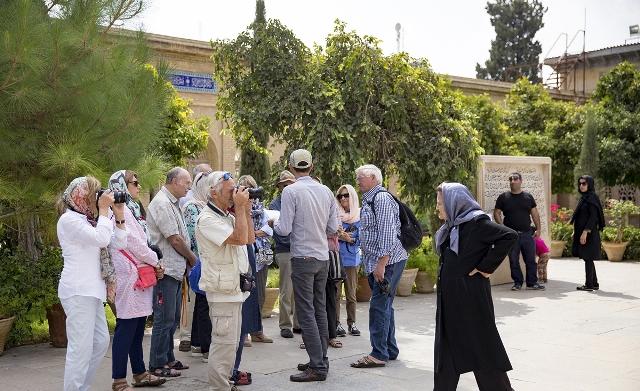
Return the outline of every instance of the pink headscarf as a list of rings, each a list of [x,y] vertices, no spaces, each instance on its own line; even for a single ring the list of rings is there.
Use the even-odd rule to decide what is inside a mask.
[[[341,186],[336,193],[336,195],[340,194],[340,193],[343,188],[347,189],[349,196],[349,212],[346,212],[337,200],[336,201],[338,204],[338,215],[340,220],[344,223],[351,224],[360,221],[360,214],[359,199],[356,191],[353,186],[347,184]]]
[[[87,177],[78,177],[71,182],[63,193],[63,200],[67,207],[86,216],[88,221],[94,226],[96,225],[96,218],[91,208],[87,202],[88,191],[89,191]]]

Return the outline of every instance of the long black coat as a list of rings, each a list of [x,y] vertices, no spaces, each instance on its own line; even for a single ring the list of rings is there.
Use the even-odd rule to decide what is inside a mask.
[[[487,273],[493,273],[504,259],[517,239],[517,233],[509,228],[492,222],[485,214],[459,226],[459,250],[457,255],[449,249],[449,240],[442,245],[437,290],[436,332],[435,339],[435,372],[442,370],[442,349],[450,349],[456,372],[460,374],[475,370],[495,369],[505,371],[512,369],[511,365],[495,324],[494,310],[489,279],[478,273],[471,277],[467,275],[475,268]]]
[[[596,260],[601,258],[601,240],[599,230],[599,210],[594,204],[585,202],[580,204],[574,213],[573,219],[574,231],[572,246],[572,255],[587,260]],[[585,229],[590,229],[591,231],[587,236],[587,240],[584,246],[580,244],[580,236]]]

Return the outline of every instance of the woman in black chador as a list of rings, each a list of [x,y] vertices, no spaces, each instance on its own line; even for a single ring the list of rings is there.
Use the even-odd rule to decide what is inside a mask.
[[[574,229],[572,248],[572,255],[584,260],[586,277],[584,285],[577,287],[577,290],[588,291],[598,290],[599,286],[595,269],[594,260],[600,258],[601,252],[601,241],[599,232],[604,228],[605,224],[603,210],[599,199],[595,192],[595,188],[594,179],[590,176],[584,175],[579,178],[578,187],[581,197],[571,219]]]
[[[473,371],[480,391],[512,391],[507,373],[512,367],[496,327],[489,277],[505,258],[517,239],[517,233],[509,228],[495,223],[484,213],[467,188],[459,183],[444,183],[438,188],[437,201],[439,216],[445,222],[436,233],[437,250],[440,255],[440,267],[437,285],[437,310],[436,315],[434,391],[456,390],[460,374]]]

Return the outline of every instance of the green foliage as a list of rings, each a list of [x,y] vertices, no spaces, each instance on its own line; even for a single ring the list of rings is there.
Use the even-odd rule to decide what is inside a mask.
[[[560,221],[556,221],[551,223],[551,239],[559,241],[571,241],[573,234],[573,226],[565,222]]]
[[[625,235],[625,229],[628,225],[628,219],[630,214],[640,214],[640,208],[630,201],[622,201],[613,199],[607,200],[607,206],[604,213],[611,218],[609,225],[615,229],[615,236],[613,240],[609,240],[611,237],[610,233],[607,233],[607,239],[603,240],[619,243],[625,240],[624,233]]]
[[[439,256],[435,253],[434,248],[433,239],[429,236],[424,236],[420,246],[410,252],[406,267],[408,269],[417,268],[421,271],[427,272],[430,278],[435,281],[437,277],[439,265]]]
[[[54,17],[47,15],[41,2],[26,0],[0,2],[0,134],[0,217],[20,233],[18,239],[30,258],[38,259],[43,243],[54,243],[46,234],[55,228],[54,201],[73,177],[91,174],[104,181],[114,171],[124,168],[135,169],[155,144],[160,130],[168,96],[162,79],[166,68],[161,65],[156,74],[144,65],[151,60],[151,53],[142,35],[106,34],[115,17],[126,19],[135,15],[141,2],[116,0],[59,2]]]
[[[603,103],[604,107],[616,107],[621,106],[625,111],[632,112],[636,112],[640,110],[640,72],[637,66],[625,60],[612,69],[605,75],[601,76],[591,98],[595,101]]]
[[[540,81],[538,73],[539,58],[542,48],[540,43],[534,39],[537,32],[544,26],[543,17],[547,9],[542,4],[540,0],[496,0],[494,4],[488,1],[486,9],[496,33],[496,38],[491,42],[490,57],[485,63],[485,68],[476,63],[477,78],[488,79],[513,82],[522,77],[526,77],[532,82],[536,83]]]
[[[190,107],[190,101],[180,97],[173,87],[167,83],[167,87],[171,96],[167,110],[167,114],[164,126],[159,136],[159,150],[170,163],[172,166],[185,166],[187,159],[196,158],[200,153],[206,149],[208,142],[208,130],[210,122],[209,117],[203,117],[196,119],[193,118],[193,111]]]
[[[267,287],[270,288],[279,288],[280,284],[279,275],[279,269],[273,266],[269,267],[268,266],[267,283]]]
[[[624,241],[629,241],[623,259],[628,260],[640,260],[640,228],[634,227],[626,227],[624,230]]]
[[[598,125],[595,123],[596,119],[593,110],[587,110],[585,117],[585,121],[583,127],[583,140],[579,159],[574,171],[574,184],[577,184],[578,178],[584,175],[589,175],[594,178],[598,178],[598,166],[599,154],[597,140]]]
[[[481,95],[471,95],[463,97],[464,104],[471,114],[470,118],[471,124],[478,132],[479,143],[486,155],[516,155],[518,154],[513,137],[509,135],[508,129],[503,120],[504,114],[504,110],[498,105],[492,102],[491,98],[486,94]]]

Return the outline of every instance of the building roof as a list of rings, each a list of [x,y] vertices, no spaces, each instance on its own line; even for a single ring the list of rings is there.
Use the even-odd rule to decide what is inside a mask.
[[[608,47],[586,52],[585,56],[587,63],[607,62],[612,59],[618,62],[625,60],[631,60],[636,62],[640,62],[640,42]],[[553,66],[557,64],[562,60],[581,60],[583,55],[581,52],[577,54],[568,54],[565,56],[561,56],[551,57],[544,60],[545,65]]]

